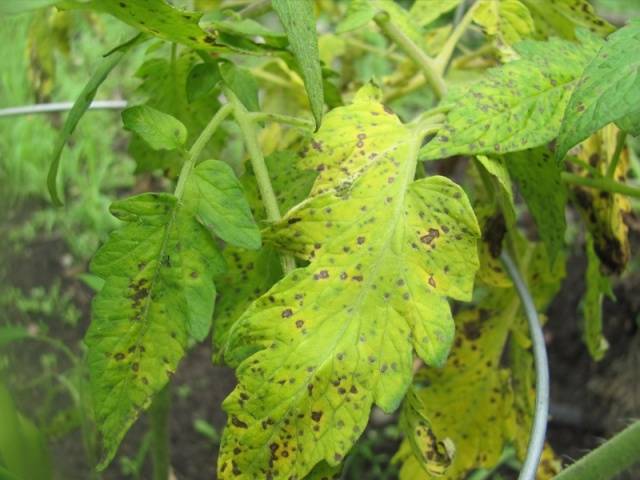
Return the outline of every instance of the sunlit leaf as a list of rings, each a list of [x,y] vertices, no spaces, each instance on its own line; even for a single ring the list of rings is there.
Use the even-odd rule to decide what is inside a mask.
[[[602,127],[637,111],[640,101],[640,21],[635,21],[611,35],[585,69],[576,88],[573,93],[565,111],[562,127],[558,141],[558,157],[562,158],[569,149]]]
[[[581,38],[582,44],[555,39],[546,42],[522,41],[515,48],[522,58],[487,72],[484,78],[470,87],[466,86],[453,90],[443,103],[448,112],[445,124],[436,137],[421,150],[421,159],[432,159],[449,157],[458,154],[482,154],[513,152],[546,144],[557,136],[567,102],[585,67],[602,43],[597,37],[584,34]]]
[[[125,129],[132,131],[139,135],[149,146],[155,150],[159,150],[164,149],[168,150],[179,149],[185,144],[187,137],[187,130],[183,123],[172,116],[148,106],[141,105],[129,108],[122,112],[122,117]]]
[[[413,351],[430,365],[441,365],[446,357],[454,331],[447,296],[468,301],[477,264],[476,241],[479,234],[476,219],[462,190],[447,178],[432,177],[413,182],[420,137],[377,102],[375,91],[370,87],[360,92],[352,105],[335,109],[326,116],[322,127],[303,154],[302,164],[319,171],[310,198],[297,205],[264,235],[277,246],[311,262],[309,266],[294,270],[251,306],[232,328],[225,360],[238,365],[239,385],[223,405],[229,416],[219,460],[220,478],[250,478],[271,474],[278,478],[303,477],[321,460],[337,466],[364,429],[373,403],[390,412],[398,407],[411,381]]]
[[[478,24],[482,26],[487,35],[498,38],[501,44],[512,45],[523,39],[528,37],[534,30],[534,23],[529,11],[526,6],[522,4],[520,0],[480,0],[474,12],[473,20]]]
[[[543,38],[558,36],[569,39],[575,39],[577,29],[583,28],[602,36],[606,36],[614,30],[613,26],[605,20],[597,16],[591,3],[587,0],[519,0],[528,7],[534,20],[537,33]]]

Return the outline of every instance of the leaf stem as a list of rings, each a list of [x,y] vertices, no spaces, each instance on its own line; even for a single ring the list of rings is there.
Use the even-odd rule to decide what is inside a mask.
[[[566,172],[561,173],[562,180],[566,183],[584,186],[599,190],[627,195],[631,197],[640,198],[640,188],[623,184],[609,178],[589,178]]]
[[[592,480],[613,478],[619,473],[632,466],[640,460],[640,421],[636,421],[596,449],[592,451],[560,473],[555,479],[560,480]]]
[[[189,151],[186,159],[182,167],[174,194],[179,199],[181,198],[185,187],[186,181],[199,156],[208,142],[224,119],[230,114],[233,109],[232,105],[226,104],[219,109],[209,122],[195,141]]]
[[[435,68],[439,75],[444,75],[445,72],[457,45],[459,41],[471,23],[475,12],[475,4],[466,13],[460,22],[455,27],[455,28],[445,43],[445,44],[435,60]]]
[[[170,464],[169,433],[169,415],[171,400],[170,385],[167,385],[157,393],[150,408],[151,424],[151,440],[152,446],[153,476],[154,480],[167,480],[169,477]]]
[[[233,92],[224,86],[223,91],[233,109],[233,115],[240,129],[253,169],[262,200],[266,210],[267,218],[270,222],[276,222],[281,219],[281,215],[266,165],[263,154],[258,144],[254,120],[251,115]],[[289,255],[281,255],[281,261],[285,274],[295,268],[295,262],[293,257]]]
[[[430,57],[401,30],[392,22],[389,15],[385,12],[380,12],[373,18],[381,30],[411,58],[421,70],[434,91],[435,95],[440,99],[446,94],[446,85],[442,77],[434,60]]]
[[[248,116],[253,122],[266,121],[271,121],[279,123],[282,123],[302,128],[309,130],[313,130],[315,125],[313,121],[297,117],[275,113],[259,112],[248,112]]]
[[[625,145],[627,134],[624,130],[619,130],[617,137],[616,147],[613,156],[609,165],[606,172],[606,177],[609,179],[613,179],[619,161],[621,156],[622,151]]]

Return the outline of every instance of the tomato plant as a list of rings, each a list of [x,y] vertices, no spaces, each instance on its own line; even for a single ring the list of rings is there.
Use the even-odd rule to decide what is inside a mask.
[[[617,28],[595,14],[588,0],[398,0],[281,0],[246,2],[195,1],[185,10],[163,0],[41,0],[6,2],[6,12],[54,5],[63,10],[87,10],[112,15],[137,31],[134,36],[107,52],[68,115],[53,157],[47,185],[54,203],[63,204],[65,186],[58,178],[62,150],[104,81],[133,50],[147,49],[138,73],[140,98],[121,114],[138,172],[160,171],[173,187],[113,201],[109,210],[121,223],[92,258],[91,271],[102,283],[92,303],[92,323],[85,337],[93,410],[101,441],[100,470],[110,464],[126,432],[150,406],[159,443],[169,407],[167,387],[175,370],[194,344],[213,337],[213,361],[234,367],[238,384],[222,405],[228,417],[217,462],[219,478],[339,478],[343,462],[366,428],[374,406],[397,417],[404,440],[394,458],[402,478],[465,478],[472,471],[497,465],[505,447],[513,444],[518,460],[526,459],[534,414],[536,372],[523,293],[514,287],[515,275],[522,276],[532,299],[531,309],[542,312],[557,293],[564,275],[566,244],[583,240],[589,261],[583,310],[583,339],[595,360],[608,348],[602,333],[601,299],[611,293],[610,278],[623,272],[630,259],[627,219],[640,188],[627,179],[630,160],[626,140],[640,132],[640,22]],[[547,445],[536,475],[550,479],[561,464]],[[574,227],[585,235],[567,235],[566,208],[577,213]],[[157,478],[167,478],[167,452],[155,465]],[[243,152],[230,152],[228,138],[240,138]],[[515,273],[504,266],[512,258]]]

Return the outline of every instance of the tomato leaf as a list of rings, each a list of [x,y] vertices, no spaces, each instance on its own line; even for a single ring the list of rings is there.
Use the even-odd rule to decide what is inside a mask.
[[[525,38],[529,37],[535,28],[533,20],[527,7],[518,0],[480,0],[474,12],[473,20],[478,24],[482,26],[487,35],[497,37],[502,44],[508,45],[512,45]]]
[[[453,90],[443,105],[449,109],[444,126],[436,137],[421,150],[421,159],[437,159],[459,154],[482,154],[513,152],[546,144],[557,136],[565,107],[582,72],[601,44],[598,38],[584,33],[581,44],[555,39],[546,42],[526,41],[520,42],[515,48],[522,58],[487,72],[486,77],[473,85]]]
[[[287,34],[290,46],[301,71],[311,108],[317,127],[321,125],[324,103],[323,82],[319,54],[314,7],[312,0],[272,0],[272,4],[280,19]]]
[[[250,111],[257,111],[260,109],[258,95],[258,91],[259,87],[257,82],[251,73],[247,69],[237,66],[230,62],[221,62],[218,66],[223,82],[235,93],[246,108]]]
[[[640,21],[636,21],[612,34],[583,72],[578,85],[572,95],[565,112],[559,137],[557,155],[560,159],[564,157],[569,149],[607,124],[618,120],[637,111],[640,101]]]
[[[155,150],[159,150],[163,149],[168,150],[179,149],[185,144],[187,137],[187,130],[183,123],[174,117],[148,106],[141,105],[129,108],[122,112],[122,117],[125,129],[129,130],[138,134],[149,146]]]
[[[364,429],[373,403],[390,412],[399,406],[411,380],[413,350],[428,364],[439,365],[445,360],[454,333],[447,297],[469,300],[477,265],[476,243],[479,233],[476,219],[462,189],[443,176],[413,181],[421,138],[377,101],[377,92],[366,86],[356,97],[352,105],[331,111],[307,149],[302,150],[302,164],[319,172],[310,197],[289,211],[283,219],[265,232],[265,238],[280,248],[310,261],[309,266],[292,271],[252,305],[231,329],[225,359],[237,366],[239,384],[223,405],[229,417],[219,459],[219,477],[276,475],[304,477],[321,460],[335,467]]]
[[[59,166],[62,152],[67,141],[74,131],[78,123],[91,104],[99,87],[124,56],[128,50],[144,39],[140,34],[122,45],[101,61],[96,70],[77,98],[68,114],[53,153],[53,159],[49,169],[47,180],[47,185],[52,201],[56,205],[61,206],[63,203],[58,191],[57,182]]]
[[[250,248],[256,248],[260,243],[259,234],[242,195],[242,190],[230,167],[221,162],[211,160],[199,164],[188,179],[181,200],[169,194],[146,193],[112,204],[111,213],[124,222],[124,226],[113,233],[91,262],[91,271],[105,280],[104,286],[94,299],[92,307],[93,320],[85,339],[89,350],[88,356],[95,413],[102,439],[104,455],[99,468],[104,468],[113,457],[122,438],[139,413],[150,405],[153,395],[165,386],[184,354],[189,337],[201,341],[209,332],[215,297],[214,276],[224,271],[224,262],[209,229],[225,240]]]
[[[194,101],[211,95],[219,83],[222,78],[217,64],[212,62],[205,62],[207,63],[196,64],[189,72],[186,83],[187,98],[190,103]]]
[[[585,29],[604,37],[614,30],[613,26],[595,14],[594,9],[589,0],[521,0],[529,9],[534,21],[538,35],[543,38],[558,36],[568,39],[574,40],[578,29]]]

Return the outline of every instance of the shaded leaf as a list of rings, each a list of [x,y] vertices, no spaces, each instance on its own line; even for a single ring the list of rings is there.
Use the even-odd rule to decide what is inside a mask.
[[[199,64],[195,64],[189,72],[186,83],[187,98],[189,102],[200,99],[212,94],[222,78],[217,63],[209,62]]]
[[[229,62],[221,62],[218,67],[221,77],[225,84],[235,93],[238,98],[249,111],[257,111],[260,109],[258,97],[258,93],[259,85],[251,73],[246,69],[237,66]]]
[[[277,478],[302,477],[322,460],[337,466],[364,429],[373,403],[390,412],[398,407],[411,380],[413,350],[430,365],[443,364],[454,332],[447,297],[469,299],[477,263],[476,242],[479,233],[475,217],[462,190],[445,177],[432,177],[413,182],[420,139],[377,101],[377,93],[370,86],[359,93],[352,105],[335,109],[326,116],[322,127],[303,154],[302,164],[319,172],[310,197],[289,211],[283,220],[267,230],[264,238],[310,262],[309,266],[293,271],[255,302],[231,330],[225,360],[237,366],[239,385],[223,404],[230,418],[223,439],[218,469],[220,478],[253,478],[272,474]]]
[[[323,83],[316,30],[316,22],[312,0],[272,0],[272,4],[282,23],[289,39],[289,43],[300,69],[308,95],[311,108],[318,129],[322,119],[324,103],[324,96]]]
[[[515,48],[522,58],[487,72],[486,77],[473,85],[453,90],[442,104],[449,110],[444,126],[436,137],[421,149],[421,159],[432,159],[443,158],[458,154],[484,154],[512,152],[547,144],[557,136],[566,104],[585,67],[601,44],[599,38],[585,35],[581,36],[581,44],[556,39],[546,42],[522,41]]]
[[[558,141],[557,158],[563,158],[569,149],[609,123],[616,121],[637,111],[640,103],[640,34],[640,21],[635,21],[611,35],[584,70],[566,108]]]
[[[155,150],[159,150],[163,149],[168,150],[179,149],[185,144],[187,137],[187,130],[183,123],[172,116],[148,106],[142,105],[129,108],[122,112],[122,117],[125,129],[129,130],[139,135],[149,146]]]
[[[517,183],[520,191],[536,224],[539,235],[546,247],[551,262],[555,261],[556,255],[564,250],[564,238],[566,227],[565,209],[567,201],[567,190],[561,179],[561,168],[556,162],[553,154],[546,146],[534,149],[512,153],[505,156],[505,162],[511,175]]]

